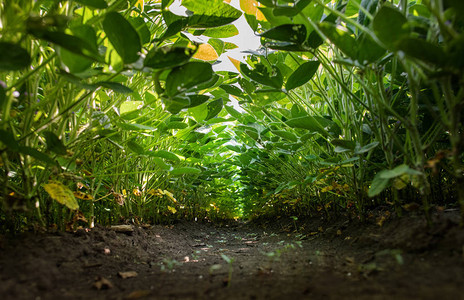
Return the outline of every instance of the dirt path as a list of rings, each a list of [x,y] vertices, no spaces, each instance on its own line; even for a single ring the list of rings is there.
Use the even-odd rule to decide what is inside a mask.
[[[88,232],[81,230],[75,233],[27,234],[18,239],[0,238],[0,299],[7,299],[464,299],[464,234],[453,215],[440,215],[435,228],[428,230],[420,217],[410,217],[388,222],[382,227],[347,221],[328,223],[321,220],[311,220],[297,225],[299,232],[295,232],[293,221],[269,222],[263,226],[236,224],[220,227],[207,224],[181,223],[171,226],[135,227],[132,233],[120,233],[108,228],[95,228]]]

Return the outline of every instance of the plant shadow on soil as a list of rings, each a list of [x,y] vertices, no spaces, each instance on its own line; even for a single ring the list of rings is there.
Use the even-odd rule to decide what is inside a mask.
[[[170,226],[132,226],[133,232],[118,232],[111,228],[101,227],[69,233],[26,233],[14,238],[0,237],[0,298],[5,299],[439,299],[464,299],[464,231],[460,226],[457,212],[441,212],[434,215],[435,227],[428,229],[422,216],[414,215],[388,220],[382,226],[344,219],[329,222],[320,218],[312,218],[295,222],[291,219],[248,223],[232,222],[222,226],[189,222],[180,222]]]

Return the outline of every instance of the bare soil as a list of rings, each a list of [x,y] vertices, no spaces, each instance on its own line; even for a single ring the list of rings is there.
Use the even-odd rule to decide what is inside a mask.
[[[380,227],[375,221],[367,224],[341,217],[334,221],[317,218],[302,220],[267,220],[255,223],[232,222],[222,226],[192,222],[180,222],[170,226],[133,226],[133,232],[117,232],[112,228],[98,227],[88,230],[82,229],[72,233],[25,233],[15,237],[0,237],[0,299],[9,299],[395,299],[464,299],[464,230],[458,226],[459,217],[456,212],[442,212],[434,216],[435,226],[428,228],[423,217],[416,215],[386,220]]]

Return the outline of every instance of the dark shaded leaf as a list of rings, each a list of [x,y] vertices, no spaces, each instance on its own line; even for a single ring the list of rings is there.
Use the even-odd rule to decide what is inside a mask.
[[[281,89],[283,82],[283,78],[280,71],[277,67],[273,66],[270,73],[267,68],[262,64],[257,64],[253,70],[250,70],[246,64],[242,63],[240,65],[240,69],[243,74],[253,80],[264,85],[273,87],[277,89]]]
[[[164,46],[166,47],[155,48],[149,51],[144,61],[144,65],[151,68],[156,69],[166,69],[175,67],[180,66],[188,62],[195,52],[195,50],[190,48],[178,47]]]
[[[0,42],[0,70],[8,71],[12,71],[19,70],[26,68],[31,64],[31,59],[29,53],[24,49],[20,46],[16,44],[5,42]]]
[[[116,82],[102,81],[101,82],[97,82],[96,84],[103,87],[108,88],[118,93],[127,94],[133,93],[133,90],[128,87]]]
[[[67,151],[66,147],[64,145],[57,135],[50,131],[44,131],[42,133],[46,139],[47,149],[59,155],[66,155]]]
[[[379,10],[374,18],[373,23],[373,28],[375,33],[381,42],[383,42],[388,48],[396,49],[396,42],[406,37],[408,37],[409,33],[408,23],[406,18],[398,9],[385,5]]]
[[[18,151],[19,149],[19,145],[16,140],[12,132],[1,129],[0,130],[0,141],[9,149],[13,151]]]
[[[24,146],[19,146],[18,151],[19,152],[32,157],[47,164],[56,165],[58,165],[58,163],[52,159],[47,155],[33,148]]]
[[[429,63],[440,65],[444,63],[446,59],[446,55],[442,48],[426,41],[418,38],[408,37],[403,39],[397,43],[397,48],[412,57],[423,61]]]
[[[167,95],[171,97],[175,96],[188,90],[202,83],[204,83],[212,79],[213,75],[212,67],[209,63],[201,62],[191,62],[176,68],[171,71],[168,75],[166,81],[166,86],[165,90]]]
[[[135,17],[127,19],[129,22],[136,31],[138,32],[142,45],[149,43],[151,40],[151,34],[144,19],[141,17]]]
[[[307,31],[305,26],[300,24],[285,24],[272,28],[259,35],[262,37],[274,40],[287,42],[301,44],[305,41],[306,37]]]

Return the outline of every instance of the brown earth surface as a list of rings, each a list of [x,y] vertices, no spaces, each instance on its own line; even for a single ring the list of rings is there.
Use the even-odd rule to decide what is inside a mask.
[[[435,226],[427,228],[423,217],[416,215],[386,220],[381,227],[373,222],[367,224],[345,218],[329,221],[319,218],[303,220],[272,220],[250,223],[233,222],[223,226],[190,222],[180,222],[170,226],[132,226],[133,232],[118,232],[114,228],[98,227],[88,230],[81,229],[73,233],[24,233],[16,237],[0,237],[0,299],[444,299],[464,299],[464,230],[460,226],[457,212],[444,212],[434,215]]]

